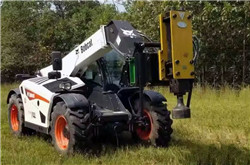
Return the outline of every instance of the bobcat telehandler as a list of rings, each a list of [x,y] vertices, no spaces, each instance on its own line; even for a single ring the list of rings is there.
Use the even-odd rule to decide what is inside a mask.
[[[124,131],[129,131],[134,138],[142,142],[149,143],[156,146],[167,146],[169,142],[172,131],[170,113],[166,106],[166,98],[162,95],[154,91],[144,90],[144,87],[148,85],[161,85],[170,86],[170,90],[177,98],[177,105],[172,111],[172,118],[190,118],[190,104],[194,74],[194,66],[197,48],[194,43],[192,35],[191,19],[192,15],[186,11],[171,11],[159,16],[160,28],[160,42],[152,42],[145,36],[132,27],[131,24],[125,21],[112,21],[107,25],[102,27],[96,32],[63,58],[61,58],[61,53],[57,51],[52,52],[52,65],[42,69],[35,74],[31,79],[26,75],[17,75],[17,77],[24,79],[19,87],[10,91],[7,98],[9,123],[11,131],[17,136],[35,131],[47,134],[52,137],[52,142],[55,147],[60,153],[65,154],[72,153],[77,146],[81,146],[87,143],[93,138],[103,136],[111,136],[112,133],[118,134]],[[188,92],[187,102],[185,105],[183,97]]]

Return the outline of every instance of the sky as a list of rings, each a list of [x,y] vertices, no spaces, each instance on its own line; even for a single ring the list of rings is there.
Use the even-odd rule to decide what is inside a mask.
[[[125,12],[126,11],[123,5],[122,4],[123,1],[121,0],[97,0],[101,3],[108,4],[114,4],[119,12]],[[51,7],[52,10],[55,10],[55,6],[53,4]],[[0,0],[0,2],[3,1],[1,0]],[[0,4],[1,6],[1,3]]]
[[[125,12],[126,11],[123,5],[121,4],[125,1],[123,0],[97,0],[101,3],[109,4],[113,4],[117,7],[118,11],[123,12]]]

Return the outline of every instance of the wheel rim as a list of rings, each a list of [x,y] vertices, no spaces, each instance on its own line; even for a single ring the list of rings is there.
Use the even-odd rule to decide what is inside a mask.
[[[19,127],[18,114],[18,107],[17,109],[16,105],[13,104],[11,107],[11,115],[10,113],[11,117],[10,116],[11,120],[11,124],[12,128],[14,131],[18,131]]]
[[[145,119],[147,126],[143,127],[138,127],[136,130],[136,132],[139,138],[143,140],[149,140],[150,136],[152,132],[153,124],[152,118],[150,114],[147,110],[144,110],[143,112],[143,116]]]
[[[64,116],[60,115],[60,117],[59,115],[56,121],[55,128],[55,134],[56,142],[59,148],[64,150],[67,149],[69,142],[69,138],[65,136],[65,130],[67,130],[67,122]]]

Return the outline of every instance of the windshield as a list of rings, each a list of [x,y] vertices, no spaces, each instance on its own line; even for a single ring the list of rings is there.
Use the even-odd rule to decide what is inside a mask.
[[[125,60],[123,56],[118,53],[114,50],[112,48],[112,50],[104,55],[104,59],[106,64],[106,68],[108,73],[108,77],[112,83],[118,85],[119,87],[119,83],[121,78],[123,66],[125,64]]]

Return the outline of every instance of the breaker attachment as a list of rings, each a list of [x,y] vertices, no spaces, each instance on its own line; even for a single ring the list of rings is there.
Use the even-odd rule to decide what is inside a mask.
[[[170,86],[170,92],[175,94],[177,98],[177,104],[172,111],[172,117],[176,119],[187,118],[191,118],[190,109],[190,104],[192,91],[193,81],[195,76],[194,71],[194,57],[193,52],[192,29],[192,25],[191,20],[192,16],[189,12],[185,11],[171,11],[163,15],[164,14],[159,15],[160,27],[160,43],[136,43],[134,56],[135,60],[135,74],[136,84],[140,89],[140,108],[142,114],[143,106],[143,92],[143,88],[148,82],[152,85],[158,84]],[[149,48],[161,48],[157,53],[150,53],[145,50]],[[185,105],[183,97],[188,92],[187,102]],[[157,81],[155,81],[155,76],[157,76]]]
[[[160,79],[169,79],[170,85],[170,92],[174,93],[177,97],[177,104],[172,113],[173,118],[190,118],[190,103],[192,90],[193,80],[195,76],[194,73],[194,61],[192,35],[192,24],[191,19],[192,17],[190,13],[186,11],[171,11],[164,16],[162,15],[159,16],[160,21],[161,41],[161,49],[158,53],[159,63],[159,73]],[[183,100],[183,96],[188,92],[187,104],[185,105]]]

